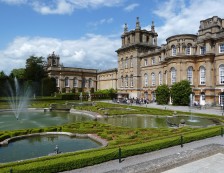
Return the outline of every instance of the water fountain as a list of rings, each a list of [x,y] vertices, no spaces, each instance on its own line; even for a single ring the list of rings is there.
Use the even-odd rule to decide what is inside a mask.
[[[192,122],[195,123],[193,122],[198,122],[198,120],[194,119],[192,115],[193,99],[193,94],[191,93],[189,97],[190,98],[189,109],[190,115],[190,119],[187,121]]]
[[[25,89],[24,87],[23,91],[20,86],[17,78],[15,76],[14,81],[14,88],[13,90],[13,86],[8,83],[10,82],[7,82],[8,93],[9,99],[9,104],[17,120],[19,119],[19,116],[22,111],[27,108],[27,104],[29,100],[30,92],[30,91],[29,87]]]

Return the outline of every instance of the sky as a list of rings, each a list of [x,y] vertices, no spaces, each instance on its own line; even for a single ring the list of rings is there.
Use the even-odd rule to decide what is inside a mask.
[[[124,24],[127,23],[129,31],[135,29],[136,17],[139,17],[141,28],[150,30],[152,21],[154,21],[155,26],[155,30],[158,34],[158,45],[166,43],[166,38],[178,34],[195,34],[198,32],[200,21],[215,16],[224,18],[223,0],[0,0],[0,70],[9,75],[12,69],[25,68],[26,60],[31,56],[43,57],[46,59],[53,52],[60,56],[60,63],[67,67],[74,67],[104,70],[117,67],[117,55],[115,51],[120,48]]]

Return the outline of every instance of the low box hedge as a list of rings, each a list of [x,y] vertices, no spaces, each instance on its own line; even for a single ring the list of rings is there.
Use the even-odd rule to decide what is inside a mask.
[[[75,169],[92,165],[97,164],[111,160],[118,159],[118,148],[100,148],[102,149],[97,149],[78,152],[60,155],[45,157],[38,159],[30,161],[18,162],[9,163],[9,164],[0,165],[0,172],[9,172],[10,168],[12,168],[14,173],[26,173],[30,172],[35,173],[50,173]],[[122,157],[126,157],[144,153],[162,149],[178,145],[181,143],[180,139],[180,135],[144,143],[138,143],[140,144],[122,146]],[[202,139],[219,135],[221,134],[221,127],[211,127],[206,129],[200,129],[193,133],[190,132],[183,134],[184,139],[184,143]]]

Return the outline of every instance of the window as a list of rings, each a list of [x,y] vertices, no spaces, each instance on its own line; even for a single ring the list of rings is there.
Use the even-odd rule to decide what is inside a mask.
[[[148,75],[146,74],[144,74],[144,82],[145,82],[144,86],[147,87],[148,87]]]
[[[156,64],[155,63],[155,57],[153,57],[152,60],[152,65]]]
[[[158,75],[159,77],[159,85],[162,85],[162,73],[160,71]]]
[[[220,84],[224,84],[224,65],[222,65],[224,64],[220,65],[219,70],[219,78]]]
[[[224,43],[222,43],[221,45],[220,43],[219,49],[219,53],[224,53]]]
[[[155,77],[155,73],[152,73],[151,76],[152,82],[152,86],[155,86],[156,81],[154,80],[156,80]]]
[[[122,57],[120,63],[121,63],[121,67],[122,69],[124,65],[123,64],[123,59]]]
[[[121,76],[121,87],[123,87],[124,81],[123,76]]]
[[[185,51],[186,55],[191,55],[191,46],[192,45],[188,44]]]
[[[59,78],[57,77],[55,78],[56,82],[56,87],[59,87]]]
[[[148,64],[148,63],[147,59],[144,59],[144,66],[147,66]]]
[[[206,79],[206,71],[204,67],[202,65],[200,68],[200,85],[205,85]]]
[[[176,46],[173,45],[171,48],[172,50],[172,56],[176,56],[177,50],[176,51]]]
[[[74,78],[73,81],[73,87],[78,87],[78,82],[77,78]]]
[[[191,86],[193,83],[193,68],[192,67],[188,67],[187,72],[187,79],[190,83]]]
[[[207,47],[203,46],[201,47],[200,48],[200,54],[203,55],[206,53],[206,48]]]
[[[133,67],[133,59],[131,57],[130,62],[130,67]]]
[[[125,80],[125,87],[128,87],[128,75],[126,75]]]
[[[92,80],[93,79],[89,78],[89,88],[92,88],[93,84]]]
[[[65,79],[65,87],[69,87],[69,78],[67,76]]]
[[[176,83],[176,71],[174,67],[172,67],[171,70],[171,85],[175,83]]]
[[[160,55],[159,58],[159,62],[163,61],[162,60]]]
[[[125,68],[128,68],[128,58],[126,58],[125,63]]]
[[[130,78],[130,87],[131,87],[135,86],[133,84],[133,75],[131,75]]]
[[[168,84],[168,80],[167,71],[165,71],[165,84],[167,85]]]

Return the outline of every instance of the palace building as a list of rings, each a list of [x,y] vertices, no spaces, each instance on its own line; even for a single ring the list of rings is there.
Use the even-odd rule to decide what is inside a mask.
[[[135,29],[129,31],[126,23],[121,38],[121,47],[116,50],[118,58],[118,68],[99,72],[98,70],[94,69],[68,68],[60,66],[57,58],[48,57],[48,70],[49,76],[54,77],[58,80],[58,84],[59,88],[66,88],[66,91],[70,91],[75,86],[88,88],[101,89],[106,89],[113,88],[118,90],[118,97],[139,98],[146,98],[151,100],[155,100],[156,96],[155,90],[159,85],[166,84],[171,87],[173,84],[182,80],[188,80],[192,86],[193,101],[196,101],[203,105],[207,104],[212,105],[223,105],[224,99],[224,20],[214,15],[213,17],[200,21],[199,29],[197,34],[184,34],[172,36],[166,39],[166,44],[158,45],[157,40],[158,36],[153,21],[150,30],[141,29],[139,18],[137,17]]]

